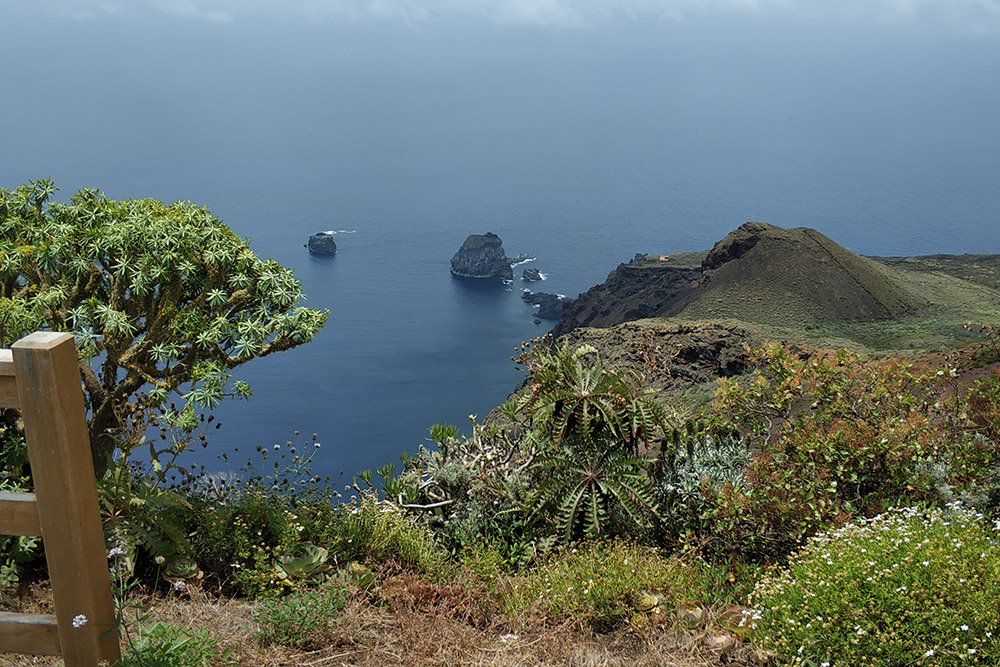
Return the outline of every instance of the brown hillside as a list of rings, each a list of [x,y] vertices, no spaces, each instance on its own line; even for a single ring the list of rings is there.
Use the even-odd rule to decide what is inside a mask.
[[[818,232],[807,228],[784,229],[760,222],[747,222],[716,244],[703,261],[701,277],[672,304],[664,315],[691,318],[724,318],[771,324],[789,324],[878,321],[898,318],[915,312],[929,304],[926,300],[903,287],[904,281],[893,269],[847,250]]]

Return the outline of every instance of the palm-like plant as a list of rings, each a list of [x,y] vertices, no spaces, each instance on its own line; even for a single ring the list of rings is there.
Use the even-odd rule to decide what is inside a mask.
[[[561,541],[566,542],[580,536],[594,538],[611,532],[616,528],[632,528],[647,525],[649,514],[658,511],[646,470],[647,460],[613,448],[587,448],[564,448],[539,460],[535,467],[544,476],[531,507],[532,513],[537,516],[550,517],[554,522]],[[611,518],[617,512],[619,526]],[[619,525],[624,518],[629,526]]]
[[[658,431],[665,431],[667,417],[664,408],[650,399],[637,386],[636,378],[624,373],[606,370],[601,363],[597,350],[592,346],[584,345],[571,352],[567,343],[560,347],[551,349],[537,345],[520,360],[531,373],[529,390],[517,399],[516,410],[554,446],[573,438],[593,447],[600,440],[618,443],[622,449],[635,453],[639,445],[651,442]]]
[[[658,509],[647,472],[647,461],[637,456],[641,446],[647,446],[668,429],[666,410],[647,396],[634,376],[605,369],[595,348],[584,345],[571,352],[568,343],[558,347],[535,345],[518,359],[531,373],[529,387],[505,413],[519,417],[527,431],[525,438],[537,443],[542,455],[531,468],[536,476],[538,490],[529,506],[533,515],[553,521],[561,541],[566,542],[579,536],[594,537],[619,529],[649,526],[649,516]]]

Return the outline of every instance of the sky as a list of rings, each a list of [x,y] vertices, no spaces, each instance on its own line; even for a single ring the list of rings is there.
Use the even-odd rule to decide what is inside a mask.
[[[0,12],[7,17],[39,17],[59,21],[156,21],[164,18],[195,22],[248,24],[259,23],[351,23],[366,22],[401,23],[416,30],[441,21],[468,20],[485,24],[530,26],[569,29],[592,29],[610,21],[673,23],[752,15],[810,21],[854,22],[861,25],[994,35],[1000,32],[1000,0],[51,0],[0,0]]]

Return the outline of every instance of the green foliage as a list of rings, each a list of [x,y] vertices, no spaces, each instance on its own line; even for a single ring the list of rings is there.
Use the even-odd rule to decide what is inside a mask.
[[[430,532],[413,518],[404,514],[392,504],[379,500],[376,494],[371,490],[363,492],[356,502],[342,505],[337,528],[338,532],[329,548],[343,562],[357,560],[373,562],[395,561],[402,566],[430,572],[440,568],[444,556]]]
[[[543,473],[544,483],[535,497],[532,507],[532,512],[552,518],[561,540],[565,543],[577,536],[593,538],[608,534],[641,533],[649,524],[650,515],[658,510],[645,469],[647,461],[618,450],[605,447],[597,451],[589,448],[579,447],[571,450],[561,450],[540,459],[535,466]]]
[[[98,498],[106,543],[110,549],[117,548],[122,550],[125,556],[120,565],[129,573],[134,573],[138,554],[143,551],[159,564],[170,563],[190,556],[193,552],[185,524],[185,515],[190,506],[182,494],[175,490],[162,487],[157,480],[134,472],[125,458],[113,463],[104,476],[97,481]]]
[[[186,480],[183,488],[192,507],[186,516],[196,559],[206,571],[206,576],[215,581],[225,590],[252,597],[278,593],[284,578],[275,568],[275,563],[294,552],[301,543],[329,546],[339,534],[342,511],[333,503],[340,494],[321,484],[322,480],[311,473],[311,464],[321,445],[314,433],[310,441],[276,444],[271,448],[257,447],[258,464],[248,461],[240,475],[197,475]]]
[[[982,394],[967,394],[957,384],[955,370],[918,374],[905,365],[866,364],[846,352],[801,360],[780,346],[770,346],[755,352],[759,369],[747,380],[721,380],[715,409],[722,419],[728,418],[746,434],[746,444],[754,453],[741,484],[705,490],[706,507],[702,513],[702,535],[718,549],[769,558],[781,557],[813,532],[905,502],[963,499],[983,504],[996,497],[997,443],[988,437],[988,416],[997,405],[987,400],[977,413],[969,402]]]
[[[637,378],[605,370],[595,348],[585,345],[571,352],[568,343],[554,349],[538,344],[521,353],[519,362],[531,372],[528,390],[517,398],[511,411],[526,429],[525,440],[538,443],[542,456],[531,465],[537,490],[530,503],[532,514],[552,522],[563,544],[579,536],[593,537],[616,532],[643,531],[651,525],[649,519],[657,510],[646,468],[648,463],[635,454],[641,446],[647,446],[667,428],[666,410],[642,393]]]
[[[727,494],[745,493],[748,487],[747,471],[752,459],[751,450],[737,434],[707,433],[690,423],[690,427],[684,435],[678,430],[673,431],[671,442],[662,446],[660,459],[654,469],[654,490],[659,506],[659,526],[662,534],[677,537],[705,533],[712,524],[712,518],[719,498]]]
[[[95,190],[80,190],[68,203],[48,202],[56,187],[44,179],[10,191],[0,189],[0,325],[6,345],[34,330],[70,331],[76,335],[90,416],[90,432],[96,468],[101,472],[114,445],[108,434],[117,428],[114,406],[148,385],[154,405],[182,390],[186,407],[213,407],[227,394],[249,395],[249,389],[242,383],[229,384],[231,369],[248,361],[308,342],[325,323],[326,312],[299,307],[303,291],[291,272],[274,261],[258,259],[245,242],[206,210],[186,201],[168,205],[151,199],[112,201]]]
[[[566,343],[560,347],[551,348],[543,344],[526,347],[517,360],[530,374],[528,390],[515,399],[514,409],[524,425],[531,427],[539,440],[554,448],[566,441],[575,440],[592,447],[613,443],[620,448],[633,453],[642,445],[649,445],[666,426],[667,416],[664,408],[649,398],[639,387],[638,377],[605,369],[595,348],[585,345],[571,351]]]
[[[431,427],[430,434],[437,448],[420,447],[416,456],[405,456],[405,468],[399,479],[401,491],[392,498],[398,507],[414,515],[433,529],[444,547],[454,555],[470,547],[488,544],[502,553],[505,561],[511,565],[522,564],[545,548],[536,534],[537,523],[526,514],[525,505],[532,479],[531,466],[537,456],[532,444],[518,442],[496,425],[483,427],[473,418],[471,435],[459,437],[457,427],[437,424]]]
[[[294,587],[298,584],[318,584],[324,582],[331,574],[334,568],[326,562],[329,556],[327,549],[307,543],[295,545],[292,552],[282,557],[275,562],[275,571],[281,584],[290,588]]]
[[[323,632],[346,603],[346,592],[342,586],[328,586],[319,590],[294,592],[285,597],[263,601],[255,615],[255,621],[260,625],[261,629],[257,636],[264,644],[276,644],[303,649],[318,645],[322,642]]]
[[[139,629],[133,641],[129,642],[118,665],[122,667],[209,667],[222,664],[234,664],[229,662],[228,652],[222,651],[218,648],[219,641],[213,638],[207,630],[193,630],[159,622],[154,622],[147,626]]]
[[[260,488],[246,487],[238,490],[222,502],[201,496],[191,496],[192,511],[188,515],[196,561],[203,564],[208,575],[219,581],[223,588],[250,597],[278,592],[280,578],[274,567],[274,561],[290,551],[298,544],[301,533],[293,504],[295,498]]]
[[[4,588],[23,581],[25,576],[41,564],[43,553],[40,537],[13,536],[3,535],[0,538],[0,588]],[[27,492],[25,488],[9,480],[0,480],[0,492]]]
[[[1000,658],[1000,563],[996,533],[975,514],[954,505],[946,511],[897,510],[867,521],[861,520],[828,534],[817,535],[789,559],[788,565],[775,569],[758,585],[752,622],[755,642],[793,664],[838,667],[862,665],[948,665],[997,664]]]
[[[708,594],[704,587],[705,581],[700,572],[690,561],[680,557],[664,557],[658,550],[623,541],[595,541],[582,544],[575,548],[566,547],[551,556],[547,562],[531,570],[524,579],[508,587],[503,603],[504,613],[512,618],[536,609],[546,621],[554,624],[566,622],[599,630],[607,630],[630,619],[635,601],[646,592],[664,593],[676,603],[698,601]]]

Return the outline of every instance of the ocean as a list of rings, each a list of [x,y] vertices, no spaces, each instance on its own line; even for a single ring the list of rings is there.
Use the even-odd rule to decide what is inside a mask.
[[[509,358],[520,343],[543,334],[555,323],[534,324],[521,295],[520,269],[536,267],[548,278],[531,289],[576,296],[635,254],[703,250],[748,219],[813,228],[861,254],[1000,253],[1000,130],[998,126],[1000,49],[995,39],[841,27],[819,30],[764,19],[748,25],[649,25],[620,21],[606,30],[450,26],[245,27],[115,23],[23,25],[0,41],[7,93],[0,112],[0,188],[51,176],[65,199],[80,187],[99,187],[111,198],[149,197],[202,203],[245,238],[256,253],[295,269],[312,307],[330,309],[329,325],[308,345],[247,364],[235,372],[254,389],[249,402],[228,401],[216,411],[224,426],[190,460],[221,471],[220,454],[242,463],[254,448],[319,436],[314,473],[349,476],[415,451],[435,421],[468,427],[468,415],[486,416],[523,378]],[[497,232],[509,256],[527,252],[537,259],[517,268],[514,284],[481,284],[452,278],[448,261],[469,233]],[[310,233],[336,230],[336,257],[312,257],[304,246]]]

